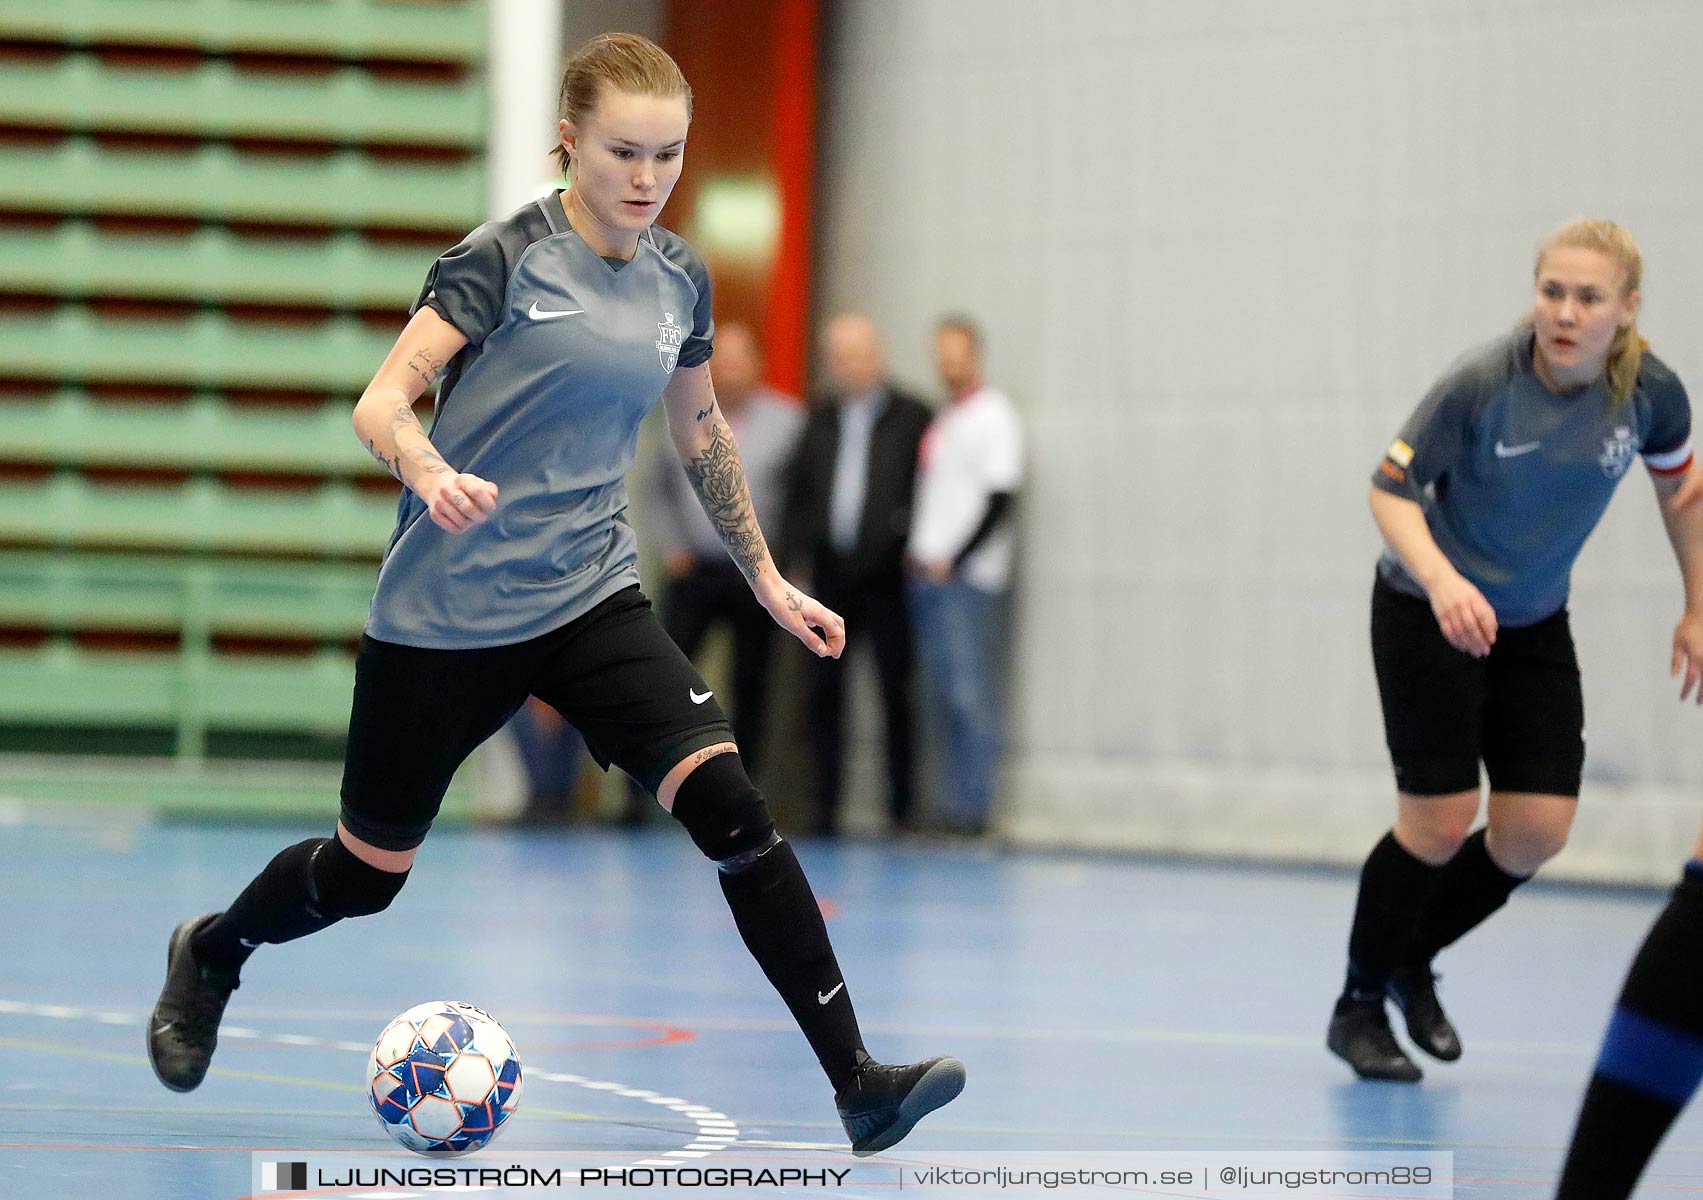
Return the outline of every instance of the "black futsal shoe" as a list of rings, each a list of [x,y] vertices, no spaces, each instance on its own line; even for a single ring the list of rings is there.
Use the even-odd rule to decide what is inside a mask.
[[[861,1054],[855,1075],[836,1093],[835,1102],[855,1156],[867,1156],[889,1148],[903,1139],[923,1116],[958,1097],[967,1079],[963,1063],[952,1057],[935,1057],[910,1065],[885,1066]]]
[[[1362,1078],[1416,1083],[1423,1073],[1396,1042],[1385,1011],[1383,995],[1365,997],[1345,994],[1337,1002],[1328,1028],[1327,1046]]]
[[[173,932],[168,947],[166,982],[148,1024],[147,1043],[150,1061],[159,1080],[173,1091],[188,1092],[199,1086],[206,1074],[217,1043],[218,1027],[230,995],[239,985],[237,972],[223,970],[196,962],[190,943],[195,933],[221,914],[213,913],[184,921]]]
[[[1440,1060],[1451,1062],[1461,1058],[1462,1048],[1457,1032],[1444,1011],[1437,996],[1435,986],[1438,977],[1426,966],[1396,968],[1392,971],[1388,984],[1388,994],[1405,1017],[1407,1031],[1412,1041],[1428,1054]]]

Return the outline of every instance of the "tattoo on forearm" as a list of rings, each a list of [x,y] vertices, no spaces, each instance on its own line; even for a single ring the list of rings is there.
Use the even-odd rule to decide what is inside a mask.
[[[737,564],[748,579],[754,579],[759,568],[769,556],[767,545],[757,523],[736,445],[726,424],[718,420],[711,427],[710,440],[699,455],[685,462],[686,472],[704,510]]]
[[[428,386],[435,383],[441,375],[447,360],[437,359],[427,349],[421,349],[414,354],[406,365],[423,379]]]
[[[701,422],[707,418],[714,410],[713,405],[698,412],[696,417],[697,421]]]
[[[379,448],[374,440],[369,438],[366,442],[367,447],[374,458],[394,477],[400,480],[400,456],[389,457]]]
[[[411,405],[403,403],[394,408],[390,425],[391,440],[397,452],[391,472],[406,483],[401,467],[404,457],[425,474],[454,474],[453,470],[431,445]]]

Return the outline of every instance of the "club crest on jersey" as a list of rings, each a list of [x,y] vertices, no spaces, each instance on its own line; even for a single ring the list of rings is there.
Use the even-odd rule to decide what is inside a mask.
[[[1628,427],[1617,426],[1612,437],[1603,439],[1603,452],[1599,457],[1599,462],[1606,476],[1617,479],[1626,473],[1639,449],[1639,442]]]
[[[665,312],[665,321],[658,324],[659,337],[656,345],[663,369],[671,374],[676,367],[681,346],[684,339],[684,330],[675,323],[673,314]]]

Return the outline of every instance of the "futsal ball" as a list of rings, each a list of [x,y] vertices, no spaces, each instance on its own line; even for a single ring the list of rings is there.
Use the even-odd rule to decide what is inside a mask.
[[[369,1061],[369,1102],[385,1129],[407,1149],[437,1157],[455,1157],[478,1149],[487,1144],[517,1108],[522,1084],[520,1059],[507,1033],[491,1016],[475,1006],[455,1001],[436,1001],[415,1006],[395,1018],[378,1037]]]

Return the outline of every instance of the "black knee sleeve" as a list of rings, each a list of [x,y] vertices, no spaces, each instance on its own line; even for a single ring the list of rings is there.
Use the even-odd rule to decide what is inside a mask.
[[[311,903],[324,917],[341,918],[371,915],[384,911],[401,891],[410,872],[384,871],[361,860],[337,837],[324,840],[313,856],[309,866]]]
[[[687,776],[676,793],[672,812],[703,854],[715,861],[724,873],[736,873],[746,868],[779,840],[761,794],[752,784],[737,753],[726,753],[709,759]]]

